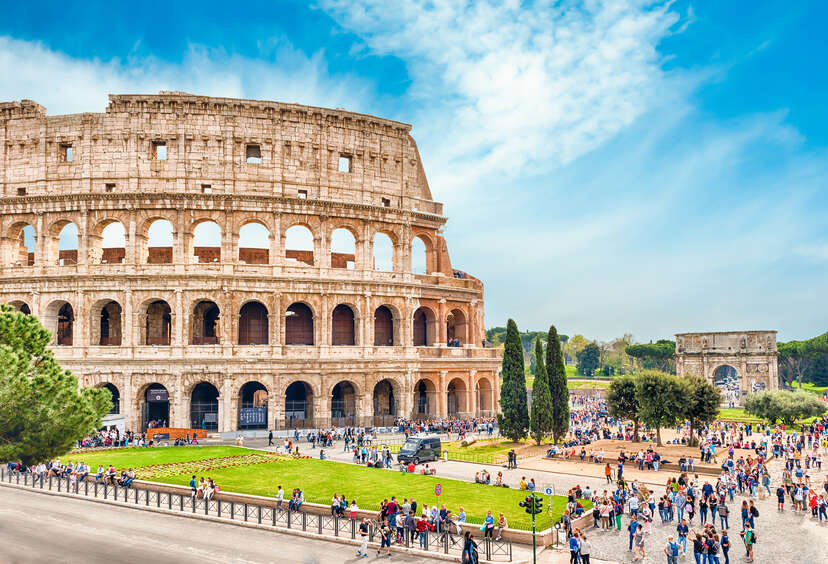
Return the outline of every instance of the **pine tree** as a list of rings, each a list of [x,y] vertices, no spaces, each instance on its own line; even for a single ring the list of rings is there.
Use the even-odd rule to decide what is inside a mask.
[[[530,417],[530,434],[539,446],[542,440],[552,429],[552,402],[549,390],[547,374],[545,367],[543,346],[539,336],[535,342],[535,378],[532,391],[532,405]]]
[[[552,412],[552,426],[551,430],[555,444],[568,433],[570,417],[569,406],[569,393],[561,343],[556,329],[553,324],[549,330],[546,354],[546,367]]]
[[[529,419],[524,371],[524,362],[522,345],[518,329],[514,320],[508,319],[501,374],[503,380],[500,400],[501,412],[498,416],[499,425],[501,434],[513,441],[517,441],[525,438],[529,424]]]

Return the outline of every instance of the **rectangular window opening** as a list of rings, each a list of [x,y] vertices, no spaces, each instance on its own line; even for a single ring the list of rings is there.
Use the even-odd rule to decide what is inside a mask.
[[[391,202],[389,198],[382,198],[381,201],[383,207],[389,207],[391,206]]]
[[[298,193],[298,197],[301,199],[307,199],[308,193],[308,191],[306,190],[299,190]]]
[[[351,173],[352,158],[353,157],[340,155],[338,163],[338,171],[340,172]]]
[[[24,187],[19,187],[21,188],[17,188],[17,195],[20,196],[25,196],[27,193],[27,189]]]
[[[210,184],[202,184],[201,186],[201,190],[203,194],[210,194],[212,193],[212,189]]]
[[[105,191],[106,193],[110,193],[114,192],[116,185],[113,183],[107,183],[105,186]]]
[[[260,145],[256,144],[248,144],[246,147],[246,162],[249,164],[261,164],[262,160],[261,155],[261,149]]]
[[[167,160],[167,147],[166,142],[160,141],[156,141],[152,143],[152,156],[154,160]]]
[[[69,163],[73,162],[73,148],[71,144],[62,144],[60,147],[60,154],[62,162]]]

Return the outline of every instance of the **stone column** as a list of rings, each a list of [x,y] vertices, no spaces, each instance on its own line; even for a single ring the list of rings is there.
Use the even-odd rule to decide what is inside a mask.
[[[472,416],[477,416],[478,412],[478,400],[475,379],[478,370],[471,369],[468,376],[467,385],[468,393],[466,409]]]
[[[448,371],[444,370],[439,373],[437,396],[438,398],[438,411],[437,415],[440,417],[447,417],[447,377]]]
[[[374,328],[373,301],[370,295],[366,294],[362,300],[361,311],[361,317],[358,330],[358,340],[357,344],[363,347],[373,346],[375,341]]]
[[[224,378],[221,385],[219,403],[219,424],[218,428],[220,432],[228,432],[233,430],[236,426],[232,420],[233,416],[232,411],[232,378]]]
[[[317,313],[318,319],[316,320],[315,333],[316,346],[322,345],[327,346],[331,345],[330,326],[332,321],[329,310],[329,296],[323,295],[321,299],[321,315]]]

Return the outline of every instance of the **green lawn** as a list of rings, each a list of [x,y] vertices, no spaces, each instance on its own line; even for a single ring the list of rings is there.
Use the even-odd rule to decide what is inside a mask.
[[[720,408],[719,410],[718,419],[724,421],[751,423],[757,423],[762,422],[762,420],[745,412],[744,408]]]
[[[497,519],[498,511],[504,511],[511,528],[531,529],[531,520],[517,504],[526,497],[526,492],[513,488],[501,488],[437,477],[414,474],[402,474],[395,470],[380,470],[342,463],[312,459],[296,459],[280,458],[278,462],[209,471],[204,477],[211,477],[224,491],[274,497],[279,484],[289,493],[295,487],[303,488],[306,501],[328,505],[334,493],[344,493],[349,501],[354,498],[361,509],[378,509],[381,501],[394,495],[399,499],[412,497],[420,503],[435,504],[434,486],[439,482],[443,487],[439,502],[455,512],[463,505],[469,522],[481,523],[490,508]],[[188,485],[191,475],[183,474],[155,480],[173,484]],[[566,497],[558,496],[553,499],[553,512],[555,519],[559,518],[566,505]],[[548,496],[544,496],[544,510],[548,502]],[[546,524],[546,514],[540,522]]]
[[[815,384],[806,382],[801,384],[801,389],[821,396],[827,389],[828,391],[828,386],[816,386]],[[794,383],[794,389],[797,389],[797,385]]]
[[[521,444],[505,440],[495,439],[491,440],[479,440],[469,446],[463,447],[459,441],[441,442],[442,450],[448,450],[448,459],[487,464],[494,464],[498,463],[497,457],[501,455],[505,457],[509,450],[521,446]],[[392,445],[389,447],[393,453],[398,452],[402,445]]]
[[[608,389],[610,385],[610,381],[602,380],[574,380],[570,379],[567,383],[568,389],[592,389],[599,388]]]
[[[68,454],[61,458],[63,462],[70,461],[82,461],[89,465],[94,472],[99,464],[107,465],[112,464],[118,469],[131,467],[136,468],[160,464],[167,464],[233,456],[240,456],[258,452],[248,449],[230,446],[190,446],[186,447],[172,447],[130,448]]]

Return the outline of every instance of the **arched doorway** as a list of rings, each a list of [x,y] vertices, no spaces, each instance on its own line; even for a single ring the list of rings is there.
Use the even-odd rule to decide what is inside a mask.
[[[356,423],[356,390],[351,382],[346,381],[335,384],[331,394],[331,424],[338,427],[347,426],[354,426]]]
[[[72,306],[68,303],[64,303],[58,311],[57,318],[57,325],[56,344],[62,346],[69,346],[73,345],[73,340],[74,312]]]
[[[170,415],[170,396],[166,387],[158,383],[148,385],[144,393],[142,409],[142,429],[146,429],[150,426],[155,427],[165,427],[169,425]]]
[[[269,330],[268,319],[268,311],[266,307],[259,302],[253,301],[247,303],[241,308],[240,312],[238,334],[238,341],[239,345],[257,345],[268,344],[269,340],[268,335]]]
[[[207,382],[201,382],[193,388],[191,393],[190,414],[190,427],[196,429],[204,429],[215,431],[218,429],[219,393],[215,386]]]
[[[268,392],[265,386],[258,382],[252,381],[244,384],[240,390],[239,399],[239,429],[267,429],[268,415],[267,409]]]
[[[490,417],[494,415],[494,402],[493,389],[490,381],[486,378],[481,378],[477,383],[476,388],[478,416]]]
[[[413,346],[432,346],[435,341],[435,315],[429,308],[421,307],[415,311],[413,318]]]
[[[15,310],[26,315],[30,315],[31,311],[29,307],[25,302],[21,301],[12,301],[7,304],[12,306]]]
[[[298,428],[313,427],[313,391],[309,384],[302,381],[297,381],[289,385],[285,391],[285,426],[288,428]]]
[[[466,329],[467,327],[465,315],[462,310],[454,309],[446,316],[446,327],[447,345],[451,347],[459,347],[467,343]]]
[[[99,339],[98,344],[101,346],[120,346],[122,343],[122,309],[119,303],[114,301],[109,301],[100,309],[99,324]]]
[[[219,344],[219,330],[218,326],[220,318],[220,310],[216,303],[212,301],[204,300],[197,303],[193,310],[192,331],[192,335],[191,339],[193,345],[206,345]]]
[[[437,391],[435,386],[430,380],[424,379],[420,379],[414,388],[414,413],[411,415],[416,419],[428,419],[435,415],[437,410]]]
[[[721,390],[723,402],[730,407],[734,407],[740,404],[741,400],[741,381],[737,371],[733,366],[725,364],[718,367],[714,370],[713,377],[713,384]]]
[[[303,303],[294,303],[286,310],[285,329],[285,345],[314,345],[314,329],[313,314],[309,307]]]
[[[374,386],[372,401],[373,405],[373,418],[375,426],[391,426],[396,418],[398,405],[393,383],[387,379],[383,379]]]
[[[459,378],[454,378],[449,383],[447,387],[447,412],[450,417],[467,413],[468,409],[468,405],[467,388],[465,382]]]
[[[332,315],[331,346],[352,346],[356,344],[355,339],[355,316],[353,310],[348,306],[344,304],[339,304],[334,309]]]
[[[171,309],[167,302],[163,300],[156,300],[146,305],[145,322],[144,326],[145,344],[152,345],[169,346],[171,342]]]
[[[394,328],[393,315],[390,309],[385,306],[380,306],[375,310],[374,319],[374,346],[394,346]]]
[[[109,414],[120,414],[120,393],[117,387],[108,382],[101,385],[100,387],[109,390],[111,394],[112,398],[112,407],[108,413]]]

